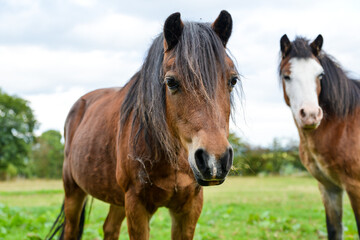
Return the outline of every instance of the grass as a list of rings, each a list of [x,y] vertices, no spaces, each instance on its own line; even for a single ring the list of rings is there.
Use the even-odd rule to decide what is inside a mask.
[[[326,239],[325,214],[315,179],[307,177],[266,177],[262,178],[246,177],[233,177],[228,179],[220,186],[209,187],[205,188],[205,198],[204,207],[196,229],[195,240],[240,239]],[[0,239],[33,239],[43,239],[49,230],[59,211],[63,198],[62,185],[61,181],[40,181],[24,180],[20,181],[0,183]],[[102,226],[108,211],[108,205],[95,199],[91,213],[87,218],[83,239],[103,239]],[[166,209],[162,207],[150,221],[151,233],[150,239],[170,239],[171,220]],[[347,197],[344,196],[344,215],[343,219],[345,239],[358,239],[355,220]],[[124,222],[121,231],[120,239],[129,239],[127,235],[126,223]]]

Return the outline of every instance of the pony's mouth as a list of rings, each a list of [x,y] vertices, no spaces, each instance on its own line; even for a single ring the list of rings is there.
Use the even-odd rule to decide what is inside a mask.
[[[204,179],[198,171],[192,167],[191,167],[194,174],[195,179],[198,184],[202,186],[211,186],[218,185],[222,184],[225,180],[225,178],[221,179],[213,178],[215,179]]]
[[[307,125],[303,125],[302,128],[303,130],[308,131],[315,130],[319,125],[319,123],[313,123],[315,124]]]
[[[222,184],[225,180],[226,179],[218,180],[219,179],[213,180],[204,180],[197,178],[196,177],[196,181],[197,181],[199,185],[204,186],[211,186],[218,185]]]

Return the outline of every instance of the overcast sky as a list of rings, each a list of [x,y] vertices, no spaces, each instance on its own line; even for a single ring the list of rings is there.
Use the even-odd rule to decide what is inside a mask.
[[[279,40],[285,32],[292,41],[298,34],[313,40],[320,32],[324,38],[323,49],[335,57],[351,75],[360,78],[360,0],[327,1],[299,0],[251,1],[235,0],[231,1],[219,0],[143,1],[51,0],[0,0],[0,88],[10,94],[15,94],[29,101],[40,124],[38,134],[49,129],[63,130],[64,121],[71,106],[82,94],[97,88],[123,86],[136,71],[140,68],[147,50],[155,36],[161,32],[165,19],[174,12],[180,12],[183,20],[207,22],[213,22],[223,8],[229,11],[233,18],[233,33],[227,46],[237,62],[242,78],[244,104],[237,104],[236,125],[231,124],[232,130],[251,143],[265,146],[270,144],[274,138],[299,139],[289,108],[285,105],[278,82],[277,69],[279,57]]]

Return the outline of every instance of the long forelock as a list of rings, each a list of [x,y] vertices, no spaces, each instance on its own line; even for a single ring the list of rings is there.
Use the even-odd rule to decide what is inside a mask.
[[[309,58],[313,56],[311,48],[309,44],[309,40],[305,38],[297,36],[295,39],[291,44],[291,49],[289,53],[289,57],[292,58]]]
[[[176,70],[182,78],[181,84],[184,89],[194,95],[194,96],[204,98],[208,100],[214,99],[218,81],[219,74],[223,79],[226,75],[226,64],[225,60],[226,54],[225,49],[220,39],[211,28],[210,24],[202,23],[185,22],[184,29],[179,42],[174,49],[173,54],[175,61]]]

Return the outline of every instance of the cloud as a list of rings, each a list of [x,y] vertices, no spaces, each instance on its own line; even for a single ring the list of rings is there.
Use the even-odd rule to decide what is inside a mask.
[[[98,1],[96,0],[73,0],[74,4],[76,4],[83,7],[94,7],[96,6]]]
[[[161,33],[162,29],[161,30],[162,24],[158,21],[146,21],[142,19],[122,14],[111,13],[87,23],[76,25],[67,35],[75,41],[83,42],[87,45],[97,46],[95,48],[117,49],[146,50],[157,33]]]
[[[111,86],[123,86],[140,67],[139,63],[143,57],[143,53],[133,52],[97,51],[81,52],[58,50],[50,50],[39,47],[27,46],[1,46],[0,51],[0,85],[3,89],[11,93],[26,94],[26,95],[35,94],[53,93],[61,90],[66,91],[73,87],[79,87],[90,90],[97,88]]]

